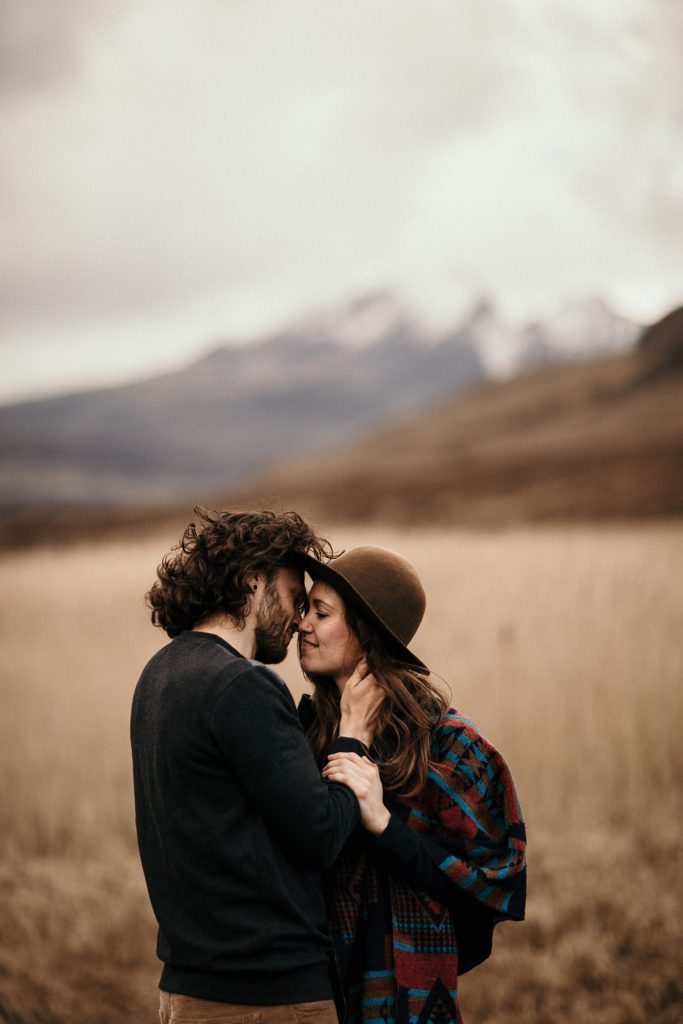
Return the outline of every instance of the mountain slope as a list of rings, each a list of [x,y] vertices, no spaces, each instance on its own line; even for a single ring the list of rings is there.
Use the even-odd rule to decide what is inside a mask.
[[[378,290],[337,306],[315,311],[279,333],[250,344],[222,346],[184,370],[127,386],[80,393],[0,408],[0,508],[17,510],[42,504],[72,506],[133,504],[146,507],[186,497],[197,501],[220,486],[227,488],[271,461],[344,443],[370,428],[431,404],[435,399],[484,379],[488,373],[504,374],[531,363],[571,359],[579,352],[597,353],[632,346],[637,326],[617,316],[601,301],[584,302],[532,327],[532,336],[506,323],[491,302],[482,298],[460,321],[438,331],[390,290]]]
[[[471,345],[450,342],[429,346],[409,322],[397,322],[373,343],[354,351],[338,341],[307,337],[293,330],[251,345],[221,347],[183,371],[128,386],[71,395],[0,409],[0,504],[19,506],[38,502],[155,502],[204,493],[236,480],[274,458],[335,443],[391,416],[427,404],[438,396],[482,378],[482,364]]]
[[[646,333],[637,351],[595,363],[548,367],[508,381],[480,386],[367,436],[354,446],[275,468],[225,500],[257,500],[271,495],[318,518],[372,518],[399,521],[497,523],[527,520],[624,518],[683,514],[683,310],[678,310]]]

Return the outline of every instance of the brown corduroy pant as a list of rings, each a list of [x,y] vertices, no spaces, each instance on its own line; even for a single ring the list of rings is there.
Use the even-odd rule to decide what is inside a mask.
[[[272,1006],[232,1004],[211,1001],[188,996],[160,991],[160,1024],[251,1024],[339,1024],[334,1002],[330,1000]]]

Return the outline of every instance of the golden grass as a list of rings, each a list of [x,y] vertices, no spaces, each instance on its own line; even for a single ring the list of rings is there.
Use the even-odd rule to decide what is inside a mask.
[[[474,719],[506,756],[517,782],[530,830],[530,897],[527,923],[500,927],[492,960],[462,980],[463,1007],[469,1024],[673,1024],[683,1018],[680,972],[680,820],[683,786],[680,746],[683,664],[683,527],[522,529],[495,534],[346,527],[330,531],[339,548],[370,541],[397,548],[413,559],[425,581],[429,608],[414,647],[452,687],[454,705]],[[0,1019],[25,1024],[143,1021],[156,1019],[154,928],[135,851],[128,739],[129,703],[140,668],[165,637],[149,625],[142,598],[160,557],[175,537],[160,537],[5,555],[1,561],[0,630],[3,651],[0,750],[3,796],[0,806]],[[302,688],[294,656],[282,671],[295,693]]]

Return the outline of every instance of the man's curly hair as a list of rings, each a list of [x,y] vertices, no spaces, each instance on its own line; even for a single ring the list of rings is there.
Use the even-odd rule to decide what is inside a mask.
[[[152,611],[151,618],[154,625],[162,627],[171,639],[214,613],[230,615],[239,625],[244,621],[250,589],[247,578],[258,573],[271,580],[279,568],[296,566],[298,555],[307,553],[320,560],[328,560],[334,553],[331,545],[295,512],[260,512],[210,511],[197,506],[198,525],[193,521],[187,526],[179,543],[163,559],[157,570],[158,579],[146,595],[146,602]]]

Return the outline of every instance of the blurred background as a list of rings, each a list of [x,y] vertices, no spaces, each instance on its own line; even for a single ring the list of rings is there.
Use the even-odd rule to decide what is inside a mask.
[[[0,9],[1,199],[0,551],[3,714],[0,719],[0,1019],[18,1024],[141,1021],[156,1018],[154,929],[134,840],[128,725],[130,700],[140,669],[166,638],[150,625],[143,601],[157,564],[193,515],[193,506],[296,508],[342,549],[365,541],[392,547],[411,557],[425,583],[429,606],[414,647],[511,764],[531,833],[528,921],[498,929],[494,958],[461,981],[464,1019],[481,1024],[678,1024],[683,1016],[680,958],[683,647],[683,8],[676,0],[526,0],[314,3],[310,0],[177,0],[8,0]],[[282,671],[296,696],[304,686],[292,651]]]

